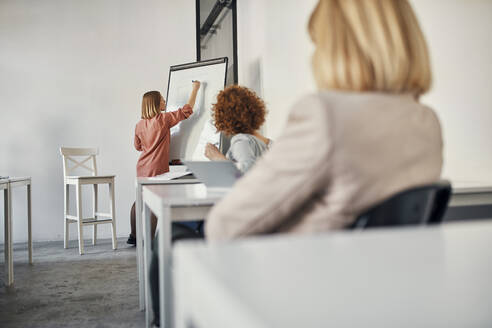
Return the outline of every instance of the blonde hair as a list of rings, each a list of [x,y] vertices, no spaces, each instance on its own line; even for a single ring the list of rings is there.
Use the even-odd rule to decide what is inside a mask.
[[[162,96],[161,95],[159,91],[148,91],[150,92],[146,92],[143,96],[142,103],[142,109],[141,118],[144,119],[148,119],[152,118],[161,112],[160,109],[160,104]]]
[[[429,56],[426,42],[415,15],[407,0],[320,0],[310,17],[308,28],[312,41],[317,45],[312,60],[313,73],[319,89],[336,89],[354,91],[373,91],[395,93],[412,93],[418,96],[430,90],[432,78]]]

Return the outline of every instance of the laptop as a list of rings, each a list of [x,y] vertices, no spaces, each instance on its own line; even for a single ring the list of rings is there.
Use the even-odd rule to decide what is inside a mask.
[[[186,166],[200,181],[204,183],[208,191],[215,192],[225,192],[231,189],[235,182],[241,177],[242,173],[237,168],[235,164],[231,161],[183,161]]]

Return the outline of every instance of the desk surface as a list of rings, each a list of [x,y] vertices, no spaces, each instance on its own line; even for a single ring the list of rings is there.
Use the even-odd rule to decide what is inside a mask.
[[[182,173],[187,171],[186,166],[182,165],[169,165],[169,172],[159,176],[151,177],[136,177],[136,184],[139,185],[163,184],[168,184],[199,183],[201,182],[192,175],[187,175],[176,178],[170,180],[163,177],[167,175],[174,173]],[[166,177],[169,178],[169,176]]]
[[[492,205],[492,183],[486,182],[479,183],[477,182],[470,182],[462,181],[460,182],[453,182],[453,188],[451,198],[448,205],[449,207],[466,206]]]
[[[452,194],[464,194],[483,193],[492,193],[492,186],[485,186],[481,187],[463,187],[453,188]]]
[[[148,200],[161,202],[160,203],[165,206],[189,206],[212,205],[223,197],[225,193],[211,193],[207,191],[207,189],[203,183],[192,183],[194,184],[148,185],[143,186],[143,197]]]
[[[11,188],[19,187],[29,185],[31,184],[31,177],[9,177],[8,181],[10,185]]]
[[[461,193],[486,192],[492,192],[492,181],[453,181],[452,183],[453,189],[453,193]]]
[[[26,176],[24,177],[9,177],[8,181],[12,183],[12,182],[16,182],[27,181],[31,180],[31,177]]]
[[[198,179],[194,178],[189,178],[187,177],[178,179],[170,180],[159,179],[150,177],[138,177],[136,178],[136,182],[137,184],[146,185],[150,185],[171,184],[186,184],[201,183]]]
[[[338,327],[479,327],[492,326],[492,222],[450,224],[431,228],[386,229],[366,231],[362,233],[344,232],[308,237],[291,237],[259,238],[223,244],[180,243],[175,248],[175,278],[177,282],[176,296],[187,283],[178,280],[191,277],[185,273],[192,271],[195,289],[200,287],[200,295],[192,294],[186,302],[203,302],[210,314],[195,323],[201,327],[210,327],[209,323],[217,324],[216,318],[220,318],[222,324],[236,323],[235,327],[247,327],[238,323],[244,322],[259,327],[321,327],[330,325]],[[193,308],[200,314],[199,304],[192,304]]]

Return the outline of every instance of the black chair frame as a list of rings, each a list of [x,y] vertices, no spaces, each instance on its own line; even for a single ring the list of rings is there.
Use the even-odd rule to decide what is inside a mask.
[[[362,229],[376,227],[401,226],[404,225],[423,225],[440,223],[446,210],[451,193],[451,185],[449,181],[442,180],[433,184],[415,187],[405,190],[394,195],[366,211],[358,217],[349,228],[354,229]]]

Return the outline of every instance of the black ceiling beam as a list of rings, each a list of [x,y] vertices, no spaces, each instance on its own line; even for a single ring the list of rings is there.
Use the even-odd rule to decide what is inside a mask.
[[[200,30],[200,36],[203,37],[207,35],[214,24],[216,20],[221,13],[223,9],[227,7],[231,4],[231,0],[217,0]]]

